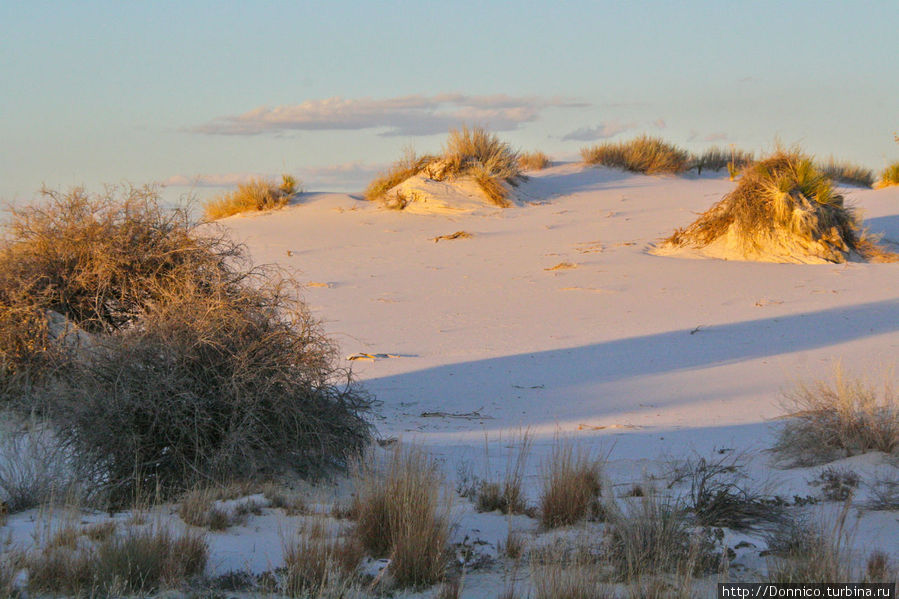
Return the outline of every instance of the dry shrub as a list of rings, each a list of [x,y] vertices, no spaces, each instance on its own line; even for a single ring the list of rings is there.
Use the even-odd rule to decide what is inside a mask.
[[[0,499],[11,514],[56,501],[73,500],[81,493],[78,472],[72,460],[66,453],[47,423],[31,419],[23,430],[0,433]]]
[[[628,505],[627,511],[616,510],[610,517],[604,544],[604,553],[619,580],[637,581],[648,575],[663,573],[673,574],[682,581],[688,581],[692,576],[713,572],[720,563],[720,555],[715,538],[709,530],[692,528],[685,509],[672,500],[655,496],[648,496]]]
[[[200,227],[184,209],[168,210],[160,206],[158,194],[152,188],[131,188],[92,197],[79,188],[66,194],[45,190],[43,204],[14,209],[0,251],[0,305],[12,300],[39,319],[51,309],[78,334],[92,333],[86,346],[50,345],[67,349],[49,360],[50,367],[34,370],[33,363],[13,364],[30,372],[40,403],[23,407],[47,410],[64,448],[94,485],[111,494],[112,502],[128,501],[136,487],[155,489],[164,497],[205,483],[233,477],[253,479],[280,468],[310,473],[343,463],[368,440],[369,427],[362,418],[369,405],[363,392],[347,382],[348,373],[336,366],[336,352],[298,297],[296,286],[275,270],[252,267],[244,249],[210,226]]]
[[[22,552],[14,549],[7,548],[4,550],[0,550],[0,599],[11,599],[18,596],[16,588],[16,581],[19,572],[24,565],[25,560]]]
[[[809,466],[824,463],[843,457],[874,451],[893,453],[899,449],[899,399],[890,383],[891,376],[885,376],[885,382],[881,391],[864,380],[848,374],[837,364],[831,381],[819,381],[812,384],[801,382],[791,391],[785,393],[783,399],[784,406],[791,414],[778,426],[776,443],[773,450],[793,465]]]
[[[298,533],[297,538],[292,542],[285,542],[284,547],[285,575],[284,590],[287,595],[293,597],[315,597],[326,596],[329,589],[349,589],[356,580],[356,570],[363,556],[363,549],[356,538],[352,536],[342,536],[323,519],[314,519]]]
[[[734,148],[729,149],[715,146],[707,149],[702,153],[691,157],[689,165],[689,169],[697,169],[697,174],[701,174],[703,170],[708,170],[717,172],[723,169],[727,168],[730,172],[734,173],[754,163],[754,153]]]
[[[886,167],[882,172],[880,180],[877,184],[878,189],[894,185],[899,185],[899,162],[896,162]]]
[[[781,525],[785,518],[783,504],[750,486],[742,455],[721,454],[710,458],[688,459],[678,466],[679,476],[686,479],[690,485],[687,507],[700,525],[732,528],[736,530],[767,529]]]
[[[482,512],[498,510],[505,514],[522,514],[526,512],[527,508],[522,487],[524,473],[533,438],[529,430],[524,430],[513,443],[515,451],[510,453],[502,483],[482,481],[477,485],[476,498],[477,509]]]
[[[846,262],[851,252],[878,260],[874,244],[864,236],[853,210],[844,205],[842,196],[835,192],[831,179],[816,168],[811,160],[796,150],[787,151],[780,149],[769,157],[746,169],[737,187],[686,228],[677,230],[665,243],[671,246],[701,248],[732,234],[746,256],[768,255],[784,261],[794,261],[809,257],[830,262]]]
[[[180,501],[178,511],[179,517],[187,524],[215,531],[221,531],[227,529],[232,523],[232,517],[226,510],[214,505],[215,497],[214,493],[208,489],[199,489],[187,493]]]
[[[887,510],[892,511],[899,510],[899,473],[894,469],[891,475],[882,476],[878,476],[869,486],[870,493],[871,497],[867,503],[867,508],[875,510]]]
[[[580,448],[576,450],[570,440],[556,438],[551,457],[543,466],[543,487],[539,501],[540,507],[540,522],[545,529],[571,525],[590,517],[600,516],[601,508],[599,502],[601,487],[602,460],[593,456],[587,451]]]
[[[173,587],[204,571],[208,555],[208,548],[202,536],[190,532],[177,536],[162,525],[154,525],[138,530],[130,530],[122,535],[111,535],[98,543],[80,543],[74,547],[50,543],[27,557],[28,591],[82,595],[137,593],[154,592],[164,587]]]
[[[390,556],[390,574],[398,586],[403,587],[432,584],[444,576],[448,558],[447,545],[449,534],[448,506],[441,501],[443,478],[436,463],[419,448],[398,446],[380,462],[372,458],[360,464],[355,472],[356,494],[353,512],[356,517],[355,534],[365,549],[377,557]]]
[[[407,149],[401,159],[369,184],[364,195],[366,199],[380,201],[390,208],[403,209],[409,200],[400,193],[388,194],[395,186],[422,172],[426,172],[429,178],[436,180],[450,180],[467,176],[475,180],[492,203],[501,207],[510,206],[507,185],[515,186],[523,177],[518,156],[509,145],[480,127],[463,127],[450,131],[443,154],[439,156],[429,155],[419,157],[412,151]]]
[[[839,183],[855,185],[868,188],[872,187],[875,180],[874,174],[872,170],[862,166],[845,160],[839,161],[831,156],[827,161],[819,164],[818,167],[823,173],[834,181]]]
[[[852,554],[852,531],[845,527],[850,505],[847,501],[839,514],[831,523],[821,518],[798,520],[768,536],[768,581],[783,583],[806,583],[828,581],[851,582],[857,573],[853,567]]]
[[[293,198],[301,192],[296,179],[289,175],[282,175],[282,180],[280,184],[273,181],[261,178],[255,178],[245,183],[239,184],[236,190],[208,202],[204,208],[205,216],[211,220],[221,219],[238,213],[270,210],[283,207]]]
[[[817,478],[809,484],[817,486],[821,486],[822,493],[827,500],[843,502],[851,498],[854,494],[860,483],[860,478],[857,473],[847,468],[837,468],[830,466],[820,472]]]
[[[540,151],[536,151],[532,152],[520,153],[518,159],[518,165],[523,170],[541,170],[552,166],[552,162],[546,154]]]
[[[677,174],[686,170],[689,165],[689,152],[660,139],[644,135],[629,141],[621,142],[607,142],[590,147],[586,147],[581,150],[581,156],[585,163],[610,167],[646,174],[662,174],[666,173]]]

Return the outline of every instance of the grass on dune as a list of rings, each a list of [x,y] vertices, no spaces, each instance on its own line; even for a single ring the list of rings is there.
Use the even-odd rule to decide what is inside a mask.
[[[701,174],[703,170],[708,170],[717,172],[726,168],[730,172],[732,177],[738,172],[755,161],[754,153],[734,148],[729,149],[716,146],[709,148],[700,154],[695,155],[691,158],[689,168],[697,170],[697,174]]]
[[[881,188],[890,186],[899,185],[899,162],[895,162],[887,167],[882,171],[880,181],[877,183],[877,187]]]
[[[690,156],[687,151],[657,138],[644,135],[629,141],[621,142],[608,142],[581,149],[581,154],[583,161],[588,164],[619,168],[629,171],[647,174],[678,174],[683,172],[688,168]]]
[[[288,204],[290,200],[301,192],[298,181],[290,175],[282,175],[282,180],[279,184],[271,180],[260,178],[255,178],[245,183],[239,184],[236,190],[225,194],[208,202],[204,208],[205,216],[212,221],[241,213],[268,210],[280,208]]]
[[[747,255],[764,252],[792,258],[800,254],[832,262],[845,262],[852,251],[872,261],[888,261],[889,253],[882,250],[866,237],[853,210],[844,205],[843,197],[835,191],[831,178],[817,168],[811,159],[797,150],[778,149],[772,155],[745,169],[737,187],[686,228],[677,230],[665,243],[677,247],[704,247],[729,234],[734,235]]]
[[[518,162],[521,169],[524,170],[541,170],[550,167],[552,163],[551,159],[544,153],[540,151],[535,151],[533,152],[520,153]]]
[[[368,201],[379,201],[390,207],[403,209],[407,200],[397,194],[389,198],[389,193],[395,186],[420,173],[426,172],[428,178],[440,181],[470,176],[481,188],[491,203],[501,207],[510,206],[507,185],[515,186],[523,178],[518,153],[512,150],[510,146],[482,127],[463,127],[451,130],[442,154],[418,156],[410,150],[397,162],[373,180],[366,189],[364,196]]]
[[[835,182],[869,188],[874,184],[875,179],[874,172],[870,169],[846,160],[838,160],[831,157],[826,161],[818,164],[818,168]]]

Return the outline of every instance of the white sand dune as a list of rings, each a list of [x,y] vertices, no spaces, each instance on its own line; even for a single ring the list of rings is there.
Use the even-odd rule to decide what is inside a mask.
[[[666,460],[725,448],[749,452],[751,475],[785,497],[819,492],[807,484],[821,468],[781,469],[771,463],[772,420],[782,415],[779,392],[797,379],[827,378],[837,358],[848,370],[876,377],[896,359],[899,340],[899,265],[858,263],[811,265],[677,259],[649,254],[652,245],[719,199],[735,185],[720,177],[651,177],[564,163],[536,173],[519,190],[527,202],[507,209],[445,210],[424,214],[386,210],[347,194],[306,194],[299,203],[281,211],[220,221],[236,238],[246,242],[255,260],[292,268],[307,286],[304,296],[359,378],[378,399],[376,422],[379,435],[420,443],[443,459],[450,481],[466,464],[479,476],[504,469],[513,432],[529,426],[536,438],[525,481],[532,502],[539,488],[539,467],[557,434],[562,433],[609,455],[608,479],[616,493],[664,469]],[[243,528],[209,534],[214,572],[244,567],[259,571],[280,565],[279,520],[267,514]],[[537,524],[527,518],[475,513],[470,503],[460,499],[455,508],[458,535],[486,541],[481,550],[494,553],[510,526],[532,532]],[[863,210],[867,226],[886,240],[899,241],[899,187],[880,190],[846,189],[848,201]],[[899,526],[893,513],[866,512],[858,522],[857,548],[879,547],[899,558]],[[496,596],[502,588],[502,571],[495,569],[468,576],[465,597]],[[842,461],[864,476],[884,466],[876,454]],[[756,548],[740,549],[737,560],[750,574],[765,565]],[[433,241],[461,230],[472,236]]]

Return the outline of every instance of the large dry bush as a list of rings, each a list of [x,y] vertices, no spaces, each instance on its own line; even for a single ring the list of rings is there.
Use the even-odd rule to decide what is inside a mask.
[[[590,147],[586,147],[581,150],[582,159],[588,164],[619,168],[634,172],[649,174],[681,173],[689,167],[689,152],[660,139],[644,135],[629,141],[621,142],[607,142]]]
[[[80,189],[64,194],[44,190],[44,203],[14,210],[0,252],[0,299],[31,315],[46,342],[29,361],[5,357],[10,370],[28,372],[40,404],[57,429],[59,438],[95,484],[123,500],[138,487],[170,494],[225,477],[256,477],[283,467],[308,472],[344,462],[367,441],[369,429],[362,416],[368,406],[364,394],[348,382],[347,373],[335,366],[335,350],[298,298],[296,287],[274,270],[252,267],[243,248],[209,225],[201,226],[184,210],[163,208],[153,188],[130,188],[92,196]],[[82,331],[94,334],[80,345],[54,339],[48,311],[81,336]]]
[[[396,584],[402,587],[432,584],[444,577],[448,559],[447,544],[449,536],[448,508],[442,497],[443,478],[436,463],[419,448],[399,445],[384,460],[370,459],[360,464],[355,472],[356,496],[352,511],[356,519],[355,534],[365,549],[377,557],[390,557],[389,571]]]
[[[289,175],[282,175],[282,180],[279,184],[274,181],[262,178],[254,178],[238,185],[236,190],[209,201],[204,208],[206,217],[212,220],[228,217],[238,213],[270,210],[283,207],[301,191],[297,180]]]
[[[890,454],[899,451],[899,395],[894,391],[890,375],[886,375],[881,389],[864,380],[847,373],[837,364],[831,381],[818,381],[810,384],[801,382],[784,394],[784,407],[791,413],[779,425],[774,449],[782,458],[795,465],[810,466],[861,453],[879,451]]]
[[[831,179],[815,167],[811,159],[798,151],[780,149],[767,158],[746,169],[737,187],[686,228],[677,230],[665,243],[670,246],[702,248],[728,236],[739,245],[746,256],[770,256],[787,261],[811,258],[832,262],[845,262],[853,252],[871,259],[886,259],[870,240],[865,239],[853,210],[844,205],[843,197],[836,192]]]
[[[519,163],[519,155],[507,144],[481,127],[463,127],[451,130],[442,155],[426,155],[419,158],[412,150],[406,150],[404,157],[371,182],[365,192],[365,199],[380,201],[390,207],[402,209],[407,201],[400,195],[387,193],[397,185],[422,172],[426,172],[428,178],[441,181],[470,177],[478,184],[492,203],[502,207],[511,206],[508,199],[509,185],[514,186],[524,178]]]

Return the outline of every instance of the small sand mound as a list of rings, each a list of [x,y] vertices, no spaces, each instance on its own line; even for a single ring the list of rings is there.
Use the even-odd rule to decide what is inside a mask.
[[[835,192],[831,179],[815,167],[811,159],[796,151],[777,150],[772,156],[746,169],[737,187],[687,227],[677,231],[651,252],[658,255],[685,255],[737,260],[794,263],[841,263],[850,260],[881,260],[887,254],[866,238],[852,209],[844,205],[843,197]]]
[[[440,156],[426,155],[418,158],[412,151],[370,183],[365,194],[366,199],[380,202],[388,208],[425,213],[448,213],[471,212],[489,206],[505,208],[516,203],[517,198],[513,192],[519,181],[525,179],[518,163],[518,154],[495,136],[482,129],[464,127],[450,132],[444,153]]]

